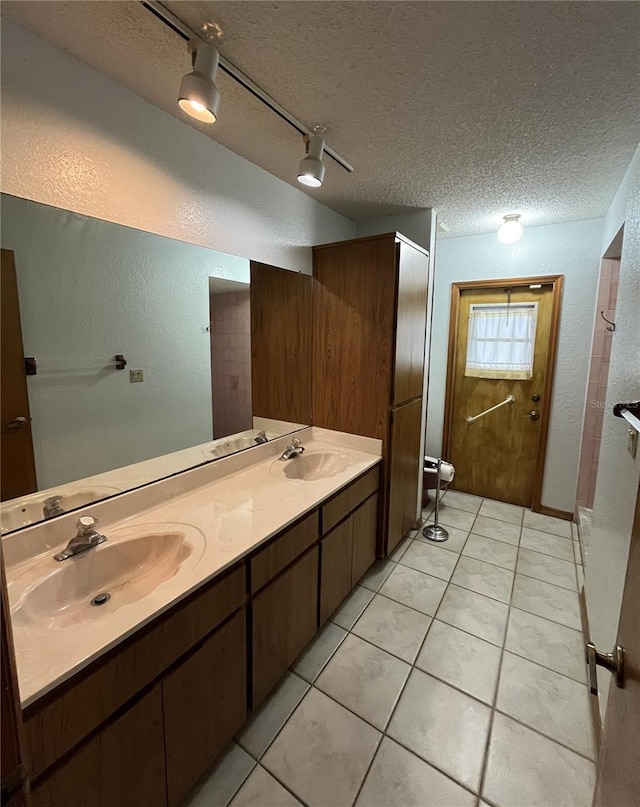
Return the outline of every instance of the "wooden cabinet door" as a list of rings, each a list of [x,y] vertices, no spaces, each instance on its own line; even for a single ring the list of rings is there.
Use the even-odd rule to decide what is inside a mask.
[[[352,562],[354,517],[350,516],[324,537],[321,543],[320,624],[324,623],[352,589]]]
[[[398,275],[394,375],[392,401],[394,406],[422,395],[425,354],[425,345],[428,275],[428,255],[406,243],[401,241],[397,244],[398,264]]]
[[[351,587],[353,588],[363,575],[375,561],[376,555],[377,528],[378,522],[378,496],[374,495],[361,505],[353,514],[353,541]]]
[[[318,585],[318,546],[309,551],[297,562],[256,596],[252,603],[252,695],[251,704],[254,709],[264,698],[314,635],[317,629]]]
[[[391,552],[409,530],[414,526],[416,517],[418,490],[421,478],[422,461],[420,451],[422,398],[417,399],[391,411],[391,432],[389,466],[389,497],[387,523],[388,529],[387,553]]]
[[[167,804],[166,794],[162,702],[159,684],[113,723],[102,730],[77,751],[71,758],[32,790],[32,807],[137,807],[162,807]]]
[[[178,806],[246,719],[246,611],[242,609],[205,641],[195,653],[164,679],[162,686],[164,709],[168,807]]]

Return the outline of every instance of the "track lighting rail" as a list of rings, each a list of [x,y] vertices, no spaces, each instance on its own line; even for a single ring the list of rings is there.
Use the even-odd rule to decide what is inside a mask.
[[[220,54],[219,68],[231,77],[295,129],[303,136],[314,137],[314,132],[299,121],[250,78]],[[157,0],[143,0],[142,5],[152,13],[186,41],[192,40],[199,41],[204,41],[202,37],[197,34],[161,2]],[[324,153],[349,173],[353,172],[353,166],[332,149],[325,144]]]

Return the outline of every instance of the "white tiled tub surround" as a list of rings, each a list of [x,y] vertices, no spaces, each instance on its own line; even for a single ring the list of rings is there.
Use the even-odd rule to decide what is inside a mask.
[[[164,525],[183,525],[200,535],[200,553],[196,563],[187,559],[176,575],[159,584],[152,592],[136,601],[118,606],[114,598],[100,609],[102,618],[75,623],[56,630],[29,625],[26,620],[14,619],[13,634],[22,707],[28,705],[226,569],[293,522],[380,460],[381,442],[377,440],[311,427],[295,433],[309,452],[335,450],[348,455],[349,465],[334,476],[309,481],[289,478],[272,470],[291,439],[290,435],[116,497],[3,537],[10,605],[13,613],[32,584],[61,568],[53,558],[76,532],[75,521],[81,515],[91,514],[99,520],[99,528],[113,542],[125,535]],[[109,541],[90,551],[98,555],[109,545]]]
[[[589,807],[596,771],[578,610],[578,587],[582,569],[568,522],[536,516],[520,508],[449,491],[444,497],[440,521],[449,528],[450,540],[438,545],[425,541],[418,530],[405,539],[390,558],[376,563],[296,662],[266,703],[257,711],[193,795],[188,807],[269,807],[303,804],[317,807],[467,807],[490,804],[499,807]]]

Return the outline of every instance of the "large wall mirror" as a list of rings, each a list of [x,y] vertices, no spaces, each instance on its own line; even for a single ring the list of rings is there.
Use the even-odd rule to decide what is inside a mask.
[[[311,278],[157,235],[2,194],[2,501],[0,508],[3,534],[73,509],[300,429],[310,422],[307,385]]]

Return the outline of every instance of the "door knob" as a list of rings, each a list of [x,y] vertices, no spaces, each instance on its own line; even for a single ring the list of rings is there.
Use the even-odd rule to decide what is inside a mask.
[[[7,428],[15,430],[26,426],[28,422],[27,418],[22,416],[18,416],[12,421],[7,424]]]
[[[539,402],[541,396],[538,394],[536,393],[531,396],[531,400],[535,403]]]
[[[588,667],[590,693],[598,695],[597,674],[597,666],[601,666],[608,670],[613,674],[616,686],[620,688],[624,688],[625,682],[625,664],[624,666],[625,653],[624,648],[619,645],[615,645],[611,653],[606,654],[600,653],[592,642],[586,643],[586,659]]]
[[[539,418],[539,414],[536,410],[532,410],[524,417],[528,417],[533,421],[538,420]]]

